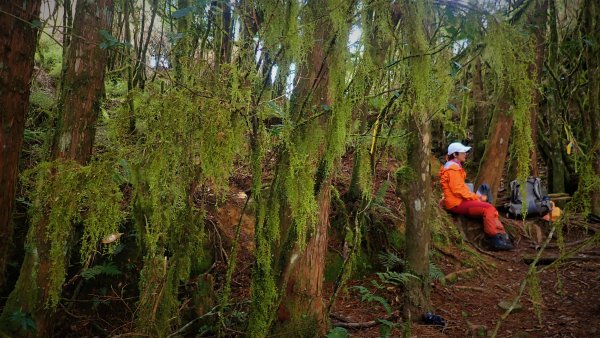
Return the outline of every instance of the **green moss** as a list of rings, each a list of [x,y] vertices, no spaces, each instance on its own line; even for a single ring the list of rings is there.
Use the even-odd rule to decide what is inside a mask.
[[[33,108],[34,108],[49,112],[53,108],[56,101],[52,94],[39,90],[33,90],[30,95],[29,101]]]
[[[371,262],[373,257],[371,257],[364,249],[359,249],[354,260],[352,271],[352,278],[363,278],[374,271]]]
[[[398,251],[401,251],[405,249],[405,237],[403,233],[402,233],[398,230],[395,231],[391,230],[393,231],[388,231],[387,237],[389,245],[394,249]]]
[[[106,96],[110,98],[122,98],[126,96],[128,91],[127,84],[125,80],[117,78],[107,78],[105,82],[105,88]]]
[[[324,279],[328,282],[332,282],[336,281],[339,274],[342,270],[344,261],[340,255],[336,253],[328,252],[326,256],[325,262],[325,266]]]
[[[36,52],[35,59],[42,69],[48,73],[55,80],[61,79],[60,78],[62,70],[62,56],[63,50],[61,46],[55,41],[45,35],[42,34]]]
[[[395,177],[399,185],[404,185],[408,183],[412,182],[416,180],[416,175],[413,168],[410,167],[406,165],[401,167],[396,171],[396,173]]]
[[[530,155],[534,148],[534,144],[531,135],[530,107],[534,88],[534,82],[530,75],[529,68],[534,61],[534,51],[532,38],[521,28],[495,19],[490,17],[490,29],[485,39],[486,45],[483,55],[484,60],[489,64],[494,75],[495,92],[497,99],[511,102],[508,114],[512,116],[514,122],[512,151],[518,164],[517,173],[517,178],[521,183],[522,193],[525,197],[525,182],[530,172]]]

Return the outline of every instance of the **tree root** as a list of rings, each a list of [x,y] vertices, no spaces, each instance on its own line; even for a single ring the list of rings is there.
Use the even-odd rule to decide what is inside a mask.
[[[331,313],[330,317],[335,320],[331,325],[335,327],[340,327],[348,329],[354,329],[356,330],[370,328],[381,324],[380,320],[374,320],[363,322],[351,322],[349,318],[346,317],[339,314]],[[394,321],[400,318],[398,310],[382,319],[388,321]]]

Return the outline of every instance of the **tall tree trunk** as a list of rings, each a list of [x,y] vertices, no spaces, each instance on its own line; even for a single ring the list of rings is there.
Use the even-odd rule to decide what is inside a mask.
[[[144,43],[144,34],[143,34],[145,27],[142,26],[140,33],[140,41],[139,43],[140,47],[136,59],[136,65],[134,74],[135,74],[134,78],[133,87],[138,86],[143,90],[145,86],[146,76],[146,57],[148,50],[149,43],[151,38],[156,16],[158,9],[158,0],[152,0],[151,5],[151,19],[148,28]],[[158,69],[160,60],[160,55],[156,65]],[[143,18],[145,15],[143,12]]]
[[[589,84],[589,104],[587,112],[589,120],[591,124],[589,129],[591,145],[589,154],[592,165],[592,173],[596,178],[600,177],[600,63],[598,59],[600,50],[598,43],[600,43],[600,5],[594,1],[588,0],[584,2],[583,8],[586,12],[585,17],[585,27],[587,38],[596,43],[587,46],[586,49],[587,68]],[[591,212],[596,215],[600,215],[600,184],[596,183],[591,189],[590,194]]]
[[[30,82],[33,70],[37,31],[30,23],[39,18],[41,0],[30,0],[17,3],[13,1],[0,1],[0,8],[0,153],[0,239],[0,288],[4,285],[6,268],[9,256],[13,233],[12,220],[12,214],[15,203],[15,195],[20,151],[23,140],[23,134],[25,123],[25,116],[29,107]]]
[[[218,54],[218,58],[217,65],[228,63],[231,61],[231,48],[232,30],[233,28],[231,20],[232,20],[232,10],[227,2],[220,3],[220,10],[222,13],[220,20],[220,25],[216,26],[218,32],[217,36],[219,36],[219,50],[214,52]]]
[[[91,156],[97,118],[100,111],[100,101],[103,95],[105,70],[107,59],[107,50],[99,47],[103,40],[99,30],[109,30],[111,25],[113,6],[113,0],[99,0],[92,2],[82,1],[77,3],[76,11],[73,26],[73,37],[67,53],[66,64],[66,72],[64,76],[60,102],[61,112],[53,143],[52,154],[53,158],[71,159],[82,164],[87,163]]]
[[[474,102],[473,140],[473,161],[478,161],[482,158],[485,148],[484,141],[489,130],[487,122],[488,118],[488,114],[482,77],[482,65],[481,58],[478,57],[473,70],[472,98]]]
[[[419,55],[410,62],[411,90],[414,102],[408,117],[408,129],[410,133],[408,140],[408,164],[404,171],[404,175],[398,175],[399,192],[406,210],[406,259],[408,271],[419,278],[408,280],[403,300],[403,311],[406,318],[416,319],[429,308],[429,263],[430,227],[431,187],[429,158],[431,154],[431,129],[427,109],[427,86],[417,81],[431,81],[431,57],[425,55],[428,48],[424,28],[425,4],[405,1],[403,6],[406,10],[406,24],[405,28],[409,49],[409,55]]]
[[[496,200],[498,192],[504,171],[504,166],[508,152],[509,141],[514,119],[508,115],[509,107],[508,99],[504,96],[498,106],[494,114],[490,127],[488,142],[480,165],[475,183],[475,186],[479,186],[483,183],[487,183],[491,186],[493,200]]]
[[[177,33],[181,35],[178,41],[174,47],[174,60],[175,76],[175,80],[181,83],[184,79],[184,67],[183,63],[187,59],[189,51],[190,32],[189,31],[190,27],[190,23],[189,14],[183,17],[177,19]],[[190,5],[190,0],[178,0],[177,5],[178,9],[188,8]]]
[[[535,64],[531,66],[532,77],[536,82],[532,95],[532,106],[530,114],[531,135],[534,145],[532,150],[530,163],[532,176],[539,176],[539,172],[537,151],[538,119],[541,94],[539,88],[541,88],[543,64],[545,57],[545,49],[546,41],[545,37],[548,6],[548,0],[536,1],[533,12],[530,14],[528,19],[534,30],[535,44]]]
[[[91,156],[97,118],[100,108],[100,101],[104,87],[104,75],[108,52],[98,46],[103,42],[99,30],[109,30],[113,6],[112,0],[98,0],[96,1],[78,1],[73,26],[73,36],[67,52],[66,65],[60,102],[62,108],[52,148],[52,159],[72,160],[81,164],[87,163]],[[16,286],[9,298],[2,314],[2,319],[6,320],[15,311],[21,311],[31,315],[35,321],[37,337],[52,337],[53,324],[50,298],[62,289],[53,283],[57,277],[63,278],[64,271],[54,271],[64,265],[51,261],[51,245],[57,244],[49,242],[48,217],[45,213],[37,224],[33,224],[28,235],[28,243],[35,249],[27,251]],[[64,259],[68,262],[68,251]]]
[[[293,329],[302,336],[309,335],[321,336],[325,334],[328,326],[327,316],[323,299],[323,289],[325,261],[327,245],[330,205],[330,195],[331,175],[327,175],[316,187],[319,212],[316,224],[303,252],[297,245],[288,257],[284,271],[283,285],[287,286],[279,309],[289,314],[289,319],[276,327],[274,332],[286,332]],[[314,34],[315,42],[305,65],[300,66],[299,77],[300,81],[295,89],[294,98],[295,104],[293,116],[307,116],[315,113],[313,109],[320,109],[324,106],[331,106],[333,102],[328,90],[330,78],[330,69],[328,55],[334,32],[329,13],[323,19],[318,12],[328,8],[328,2],[324,0],[309,1],[309,19],[315,20],[321,18]],[[326,125],[327,121],[323,119],[320,123]],[[323,147],[319,152],[324,153]]]
[[[550,172],[549,187],[551,192],[557,193],[561,192],[565,192],[565,185],[567,174],[566,169],[566,165],[563,159],[563,146],[561,136],[564,127],[562,119],[558,118],[559,114],[557,107],[562,106],[560,93],[561,89],[561,83],[557,80],[554,84],[554,91],[553,95],[548,95],[548,98],[545,121],[549,121],[548,140],[549,141],[548,148],[549,153],[548,157]],[[556,4],[556,0],[548,0],[548,16],[549,32],[548,63],[549,71],[557,75],[558,65],[559,41],[557,24],[558,18]]]

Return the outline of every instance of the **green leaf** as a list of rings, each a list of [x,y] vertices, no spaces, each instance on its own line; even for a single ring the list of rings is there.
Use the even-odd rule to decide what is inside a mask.
[[[177,10],[171,14],[172,18],[177,19],[178,19],[182,18],[195,11],[196,8],[192,6],[193,7],[188,7],[182,8]]]
[[[121,274],[121,272],[112,262],[108,262],[101,265],[97,265],[87,269],[82,272],[81,275],[86,280],[92,279],[99,275],[103,274],[109,276],[116,276]]]
[[[38,29],[42,27],[42,23],[41,21],[36,19],[31,22],[31,27],[35,29]]]
[[[179,40],[183,38],[183,33],[175,33],[169,32],[168,34],[167,32],[167,37],[168,41],[172,44],[176,44]]]
[[[346,329],[339,327],[334,327],[333,329],[329,331],[329,333],[325,336],[328,338],[344,338],[348,337],[348,333]]]
[[[436,265],[432,262],[430,262],[429,267],[429,277],[433,280],[437,280],[441,281],[444,279],[445,275],[441,269]]]
[[[20,309],[11,314],[9,318],[12,323],[18,324],[23,331],[35,331],[36,329],[36,324],[32,317],[29,313],[25,313]]]
[[[393,271],[388,271],[381,273],[377,273],[378,277],[382,280],[382,282],[395,285],[405,285],[411,278],[419,279],[418,277],[410,273],[405,272],[401,273],[400,273]]]
[[[392,252],[379,252],[378,257],[383,266],[388,270],[390,270],[398,266],[405,265],[404,260],[403,260],[394,253]]]
[[[391,311],[391,307],[389,304],[383,297],[375,295],[372,293],[366,288],[362,286],[356,286],[349,289],[355,289],[360,293],[362,297],[361,298],[362,301],[372,302],[376,302],[383,306],[388,314],[391,314],[392,310]]]

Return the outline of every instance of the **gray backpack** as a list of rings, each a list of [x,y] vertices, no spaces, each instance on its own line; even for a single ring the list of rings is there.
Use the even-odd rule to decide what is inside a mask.
[[[523,210],[526,208],[527,215],[536,216],[543,216],[551,211],[552,207],[549,197],[548,197],[539,177],[529,177],[526,182],[526,196],[527,200],[523,202],[520,190],[520,185],[517,180],[511,181],[509,187],[510,187],[511,197],[510,202],[505,205],[506,208],[510,216],[515,217],[523,217]]]

